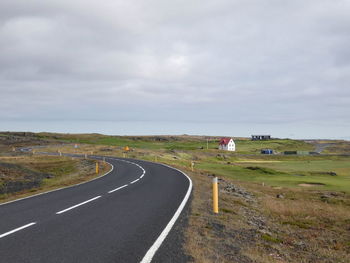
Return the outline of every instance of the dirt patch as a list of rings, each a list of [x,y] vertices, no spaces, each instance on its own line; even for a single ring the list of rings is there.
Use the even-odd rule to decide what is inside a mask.
[[[266,174],[274,174],[278,173],[274,170],[267,168],[260,167],[256,166],[248,166],[250,167],[246,167],[246,169],[254,171],[256,171]]]
[[[322,183],[300,183],[302,184],[298,184],[298,186],[307,187],[322,186],[326,185]]]
[[[238,161],[235,163],[279,163],[282,161],[273,161],[257,160],[248,160],[246,161]]]

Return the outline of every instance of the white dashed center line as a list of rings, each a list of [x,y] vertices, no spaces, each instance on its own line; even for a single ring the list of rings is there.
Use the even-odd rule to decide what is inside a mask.
[[[75,208],[85,204],[93,201],[101,197],[102,196],[98,196],[93,198],[78,204],[68,208],[60,211],[58,212],[55,213],[57,214],[61,214]]]
[[[112,193],[121,189],[128,186],[128,184],[127,184],[125,185],[124,185],[115,189],[108,192],[108,193]]]
[[[30,223],[26,225],[20,227],[12,230],[3,234],[0,235],[0,238],[2,238],[9,235],[21,230],[29,227],[36,224],[36,222],[31,222],[33,223]]]

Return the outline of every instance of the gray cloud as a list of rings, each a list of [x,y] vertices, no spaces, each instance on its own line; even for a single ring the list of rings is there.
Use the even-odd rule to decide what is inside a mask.
[[[84,0],[43,2],[36,0],[5,0],[0,3],[0,120],[50,120],[165,121],[224,122],[228,121],[242,130],[250,125],[296,125],[302,130],[304,123],[315,123],[315,129],[349,123],[350,103],[350,50],[350,2],[346,0],[302,0],[288,1],[268,0],[170,1],[105,1],[101,2]],[[350,126],[335,133],[341,138]],[[289,131],[280,130],[281,135],[289,136]],[[305,137],[310,136],[310,128],[305,129]],[[313,136],[327,136],[321,133]]]

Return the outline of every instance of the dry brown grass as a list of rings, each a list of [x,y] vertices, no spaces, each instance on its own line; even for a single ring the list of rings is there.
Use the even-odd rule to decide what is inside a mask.
[[[99,174],[95,173],[95,161],[91,160],[86,160],[74,158],[55,156],[31,155],[24,155],[22,156],[17,156],[14,158],[0,158],[1,161],[5,161],[8,163],[12,163],[29,170],[53,175],[51,178],[43,180],[39,187],[35,187],[19,191],[0,195],[0,202],[2,203],[17,199],[67,186],[72,185],[90,180],[105,173],[111,169],[110,164],[99,162],[100,167]],[[26,170],[20,173],[9,171],[10,175],[2,174],[2,176],[8,180],[16,181],[26,179]]]
[[[349,206],[350,196],[343,193],[329,192],[311,191],[296,189],[276,189],[251,184],[250,187],[259,197],[260,201],[260,211],[265,214],[269,220],[271,229],[278,233],[283,242],[280,245],[288,262],[350,262],[350,211]],[[276,198],[276,194],[284,194],[284,198]]]
[[[271,213],[282,218],[295,217],[313,218],[317,219],[324,218],[331,218],[334,220],[343,220],[350,217],[350,209],[346,209],[343,205],[339,205],[329,204],[324,202],[308,200],[295,200],[277,199],[268,195],[267,197],[263,199],[263,206]]]
[[[191,212],[189,220],[189,225],[185,232],[186,240],[186,252],[193,257],[194,262],[221,262],[225,263],[232,262],[237,262],[244,263],[253,262],[242,252],[254,241],[255,235],[251,233],[251,229],[241,217],[241,206],[246,207],[250,205],[244,201],[220,191],[220,213],[216,215],[212,213],[211,178],[207,176],[186,171],[191,177],[194,185],[193,192],[193,199],[191,205]]]
[[[258,201],[255,205],[242,198],[220,191],[220,215],[214,215],[211,211],[211,178],[205,175],[197,173],[190,173],[194,185],[194,189],[188,228],[186,230],[186,252],[193,257],[193,262],[230,262],[293,263],[350,262],[350,227],[350,210],[345,200],[350,199],[348,195],[340,193],[333,197],[340,202],[328,203],[321,199],[323,192],[287,189],[282,188],[277,189],[252,183],[239,183],[256,195]],[[263,220],[265,225],[262,229],[254,224],[254,219]],[[230,180],[226,179],[220,185],[221,190]],[[286,198],[281,199],[275,197],[282,192]]]

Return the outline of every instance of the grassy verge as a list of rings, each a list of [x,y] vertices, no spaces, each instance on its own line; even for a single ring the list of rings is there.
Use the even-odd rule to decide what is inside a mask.
[[[64,157],[54,156],[46,156],[38,155],[34,156],[24,155],[26,156],[6,157],[0,158],[0,169],[1,173],[0,184],[0,189],[2,192],[0,195],[0,201],[1,203],[43,192],[79,183],[90,180],[106,172],[110,169],[109,165],[102,162],[100,162],[100,171],[98,175],[95,174],[95,161]]]

